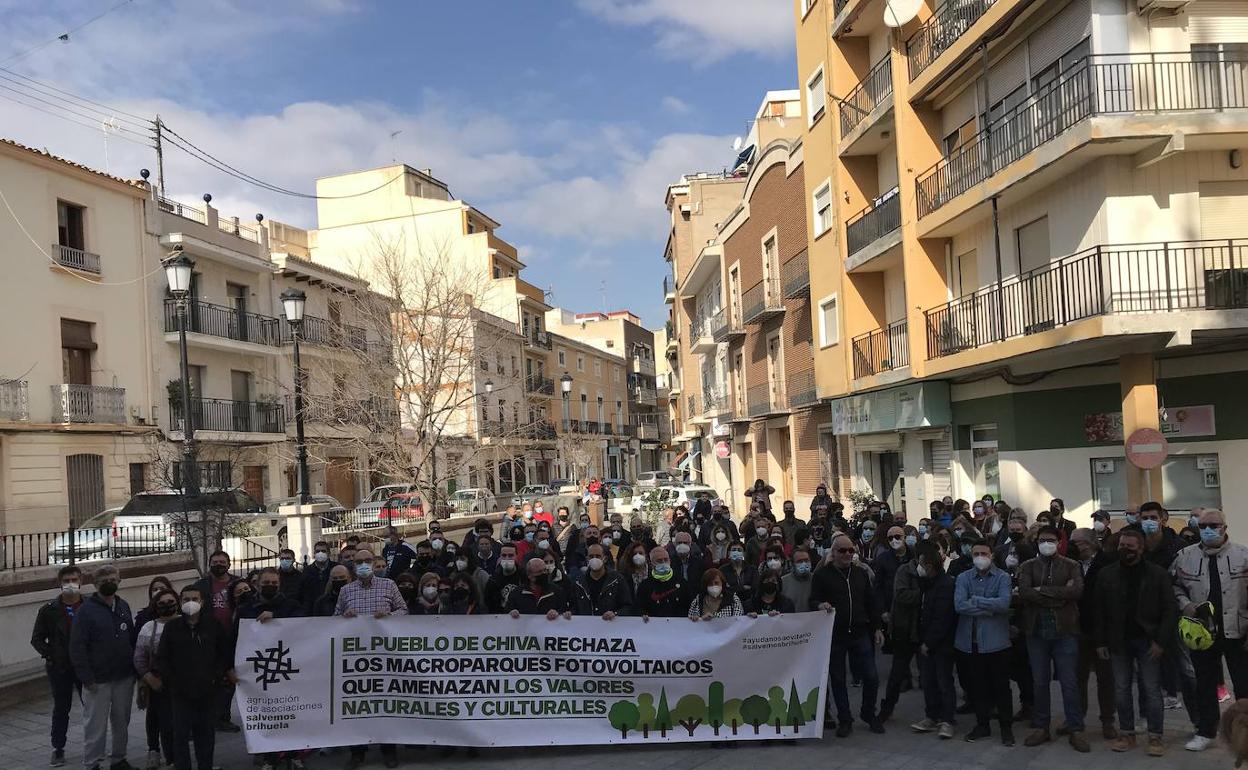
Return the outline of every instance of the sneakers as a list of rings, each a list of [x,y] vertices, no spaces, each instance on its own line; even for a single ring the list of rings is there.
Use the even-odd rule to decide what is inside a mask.
[[[146,770],[158,770],[162,765],[162,757],[159,751],[153,750],[148,750],[146,758]]]
[[[1134,733],[1126,733],[1119,736],[1110,747],[1112,751],[1121,753],[1132,750],[1136,747],[1136,739]]]
[[[911,730],[918,733],[927,733],[937,729],[939,724],[934,720],[927,718],[923,719],[910,725]]]
[[[1048,730],[1044,729],[1035,729],[1024,739],[1024,745],[1028,747],[1034,747],[1039,746],[1052,740],[1051,736]]]
[[[1226,686],[1224,685],[1220,685],[1217,691],[1218,703],[1224,703],[1231,700],[1231,696]]]
[[[1163,708],[1166,710],[1176,710],[1183,707],[1183,703],[1181,699],[1177,696],[1165,696],[1163,700]]]
[[[940,739],[945,740],[953,739],[954,731],[953,725],[947,722],[941,722],[938,726],[938,735]]]
[[[1150,757],[1160,757],[1164,756],[1166,748],[1160,735],[1149,735],[1147,752]]]
[[[58,749],[53,751],[49,764],[52,767],[61,767],[66,764],[64,750]]]
[[[1189,751],[1196,752],[1202,752],[1213,746],[1214,740],[1198,734],[1194,736],[1186,743],[1184,748]]]
[[[964,736],[964,740],[969,743],[972,743],[982,738],[990,737],[991,733],[991,729],[986,725],[977,725]]]
[[[1090,753],[1090,746],[1085,736],[1083,731],[1072,731],[1069,735],[1068,741],[1071,747],[1081,753]]]

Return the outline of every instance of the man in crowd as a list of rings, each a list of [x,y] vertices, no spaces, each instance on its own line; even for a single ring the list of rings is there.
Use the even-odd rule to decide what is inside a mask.
[[[699,585],[705,566],[700,552],[694,550],[691,533],[683,529],[675,533],[673,541],[668,547],[672,565],[678,577],[688,585]]]
[[[31,638],[31,644],[43,660],[53,699],[52,710],[51,739],[53,751],[50,766],[57,767],[65,765],[64,749],[66,745],[70,713],[75,693],[81,692],[81,685],[76,677],[70,656],[70,638],[75,619],[83,605],[81,590],[81,573],[78,567],[70,565],[59,568],[57,577],[60,588],[58,596],[40,608],[36,616]]]
[[[1199,524],[1200,543],[1183,549],[1173,561],[1170,572],[1180,612],[1185,616],[1205,620],[1214,641],[1208,649],[1190,651],[1196,679],[1197,732],[1185,746],[1188,751],[1202,751],[1210,747],[1216,737],[1220,718],[1217,690],[1222,677],[1224,661],[1236,697],[1248,697],[1248,653],[1243,649],[1248,633],[1248,595],[1243,586],[1243,577],[1248,571],[1248,548],[1230,540],[1224,515],[1220,510],[1208,509],[1201,513]]]
[[[600,543],[587,547],[587,571],[573,583],[573,597],[569,605],[577,615],[598,615],[607,620],[612,620],[618,615],[627,613],[631,603],[631,594],[627,579],[614,570],[608,568],[605,556],[605,549]]]
[[[928,732],[935,729],[941,739],[952,739],[954,732],[953,725],[957,696],[953,678],[956,631],[958,622],[955,610],[955,581],[945,573],[940,552],[936,545],[929,541],[918,545],[914,568],[921,591],[917,637],[925,705],[925,718],[911,727],[917,732]],[[989,557],[983,556],[984,563],[991,564]]]
[[[410,571],[413,563],[417,556],[417,552],[403,537],[397,528],[390,526],[387,532],[387,542],[382,551],[382,555],[386,562],[386,574],[392,578]]]
[[[875,648],[883,642],[882,615],[868,570],[853,561],[857,548],[847,535],[839,534],[831,540],[832,558],[813,573],[809,604],[825,611],[835,611],[829,672],[831,700],[835,702],[837,724],[836,735],[841,738],[848,737],[852,732],[853,719],[847,687],[846,666],[847,662],[855,680],[861,682],[862,697],[860,715],[872,733],[884,733],[884,727],[877,717],[878,674],[875,661]]]
[[[795,503],[791,500],[785,500],[782,505],[783,514],[778,523],[782,530],[786,545],[791,546],[795,544],[798,531],[805,528],[807,525],[796,517],[795,512]]]
[[[1140,505],[1138,526],[1146,537],[1146,559],[1168,570],[1183,545],[1175,531],[1168,526],[1169,512],[1159,503],[1152,501]]]
[[[1061,691],[1069,744],[1077,751],[1087,753],[1090,747],[1083,733],[1084,727],[1077,682],[1079,621],[1078,602],[1083,590],[1083,578],[1079,563],[1058,554],[1059,530],[1047,525],[1039,530],[1037,538],[1038,556],[1021,565],[1019,571],[1019,594],[1022,601],[1023,621],[1034,685],[1032,731],[1024,741],[1025,746],[1034,747],[1050,741],[1050,674],[1055,670]]]
[[[526,583],[517,590],[513,590],[508,597],[505,611],[515,619],[523,615],[544,615],[550,620],[554,620],[567,611],[567,599],[551,583],[551,576],[548,571],[545,560],[541,558],[531,558],[525,564]],[[595,545],[600,550],[602,545]]]
[[[209,556],[209,575],[200,579],[195,584],[217,623],[223,628],[232,629],[234,608],[230,596],[231,586],[241,578],[230,573],[231,561],[230,555],[221,549]],[[237,732],[241,729],[231,721],[233,694],[233,685],[219,689],[217,706],[218,710],[216,729],[225,732]]]
[[[69,655],[77,680],[81,683],[84,718],[84,768],[100,770],[104,762],[107,734],[111,727],[113,751],[109,755],[111,770],[132,770],[126,758],[128,732],[135,681],[132,644],[130,634],[133,618],[129,605],[117,593],[120,583],[119,571],[109,564],[96,569],[94,576],[96,591],[76,612],[70,633]]]
[[[968,743],[991,736],[991,719],[995,712],[1000,729],[1000,738],[1003,745],[1012,747],[1015,742],[1012,729],[1012,702],[1010,690],[1010,636],[1009,623],[1012,588],[1011,577],[993,563],[989,546],[982,539],[971,542],[972,568],[958,575],[955,582],[955,610],[959,617],[954,647],[962,661],[962,669],[974,673],[967,678],[968,693],[976,718],[976,726],[964,737]]]
[[[1161,660],[1166,646],[1172,644],[1173,631],[1178,621],[1178,608],[1167,571],[1144,558],[1145,536],[1139,529],[1127,528],[1118,537],[1118,561],[1105,567],[1097,577],[1091,609],[1093,642],[1101,659],[1112,661],[1120,735],[1110,748],[1117,752],[1130,751],[1136,745],[1133,683],[1139,681],[1139,698],[1148,732],[1148,754],[1158,758],[1166,752],[1162,739],[1164,716],[1161,683]]]
[[[237,620],[258,619],[263,618],[265,622],[271,619],[302,617],[306,614],[303,610],[301,604],[294,598],[286,595],[282,589],[280,568],[265,567],[261,570],[257,578],[257,588],[258,598],[254,601],[239,607],[236,613]]]
[[[1119,738],[1115,722],[1115,686],[1112,663],[1098,654],[1093,630],[1096,583],[1103,569],[1113,563],[1115,559],[1101,551],[1101,544],[1092,528],[1078,528],[1071,533],[1067,555],[1078,562],[1083,578],[1084,588],[1079,600],[1079,650],[1077,676],[1082,714],[1086,719],[1089,708],[1088,691],[1090,677],[1096,676],[1096,696],[1103,737],[1109,742]]]
[[[298,600],[303,575],[296,563],[294,551],[289,548],[284,548],[279,551],[279,563],[280,591],[285,595],[294,599]]]
[[[313,607],[318,598],[324,595],[330,572],[333,566],[330,556],[329,544],[324,541],[318,541],[313,548],[313,561],[303,570],[298,596],[306,614],[311,615],[313,611]]]
[[[806,612],[811,610],[809,599],[811,588],[813,567],[811,555],[807,548],[799,546],[793,550],[791,558],[793,569],[782,577],[782,594],[793,602],[796,612]]]
[[[224,682],[237,682],[231,658],[233,647],[229,630],[219,624],[211,613],[205,612],[204,598],[198,586],[188,586],[181,592],[181,615],[168,623],[162,633],[153,664],[153,671],[167,692],[172,713],[175,765],[178,770],[191,770],[190,742],[194,743],[196,768],[212,768],[215,748],[214,722],[216,718],[218,693]],[[279,581],[277,571],[269,568],[271,585],[277,589]]]
[[[517,549],[514,543],[506,542],[499,547],[499,553],[495,568],[486,585],[484,599],[487,607],[491,613],[502,613],[506,607],[510,593],[519,587],[524,579],[524,574],[517,563]]]
[[[689,611],[693,590],[690,584],[680,578],[673,569],[670,555],[665,547],[655,546],[650,553],[651,573],[638,585],[633,602],[634,615],[640,615],[645,622],[651,617],[686,617]]]

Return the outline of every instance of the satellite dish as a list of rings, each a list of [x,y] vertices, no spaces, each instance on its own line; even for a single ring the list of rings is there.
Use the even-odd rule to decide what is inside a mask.
[[[901,27],[915,18],[922,4],[922,0],[886,0],[884,15],[884,22],[886,26],[896,28]]]
[[[736,136],[733,141],[732,146],[733,151],[739,152],[742,148],[743,144],[743,140],[741,136]]]

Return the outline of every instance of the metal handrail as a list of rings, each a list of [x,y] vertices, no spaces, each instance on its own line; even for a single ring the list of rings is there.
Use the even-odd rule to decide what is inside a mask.
[[[846,221],[846,231],[847,254],[851,256],[860,251],[884,236],[899,229],[901,224],[899,188],[895,187],[865,208]]]
[[[65,267],[95,274],[101,274],[101,260],[99,255],[88,251],[57,243],[51,246],[56,258],[57,263]]]
[[[953,46],[958,39],[995,4],[997,0],[946,0],[933,14],[906,42],[909,76],[912,81],[933,63],[940,55]]]
[[[280,344],[282,337],[282,327],[285,323],[276,318],[249,312],[241,312],[234,308],[194,300],[188,305],[187,331],[262,345],[275,346]],[[170,298],[164,302],[164,332],[175,333],[179,330],[177,301]]]
[[[854,375],[855,379],[897,369],[909,365],[908,321],[903,319],[889,324],[882,328],[854,337],[851,341],[854,363]]]
[[[841,137],[845,137],[856,128],[881,104],[893,95],[893,86],[891,72],[891,57],[887,55],[871,67],[870,71],[863,78],[840,102]]]
[[[285,433],[286,422],[284,405],[280,402],[258,401],[239,401],[224,399],[191,397],[191,422],[195,430],[203,430],[238,433]],[[183,409],[180,399],[170,399],[170,430],[183,431]]]

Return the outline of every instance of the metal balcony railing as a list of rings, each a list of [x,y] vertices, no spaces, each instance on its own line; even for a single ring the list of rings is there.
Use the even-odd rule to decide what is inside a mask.
[[[810,290],[810,280],[808,250],[804,249],[781,266],[781,275],[784,292],[784,298],[788,299],[809,296]]]
[[[1120,54],[1095,55],[1079,61],[1060,79],[1042,87],[1017,106],[990,121],[986,127],[915,179],[919,217],[928,215],[1092,115],[1113,114],[1208,111],[1213,112],[1248,108],[1248,55],[1234,54],[1202,56],[1185,53],[1144,55]]]
[[[892,323],[885,327],[856,337],[851,341],[854,365],[854,378],[870,376],[897,369],[909,365],[909,354],[907,321],[903,319]]]
[[[185,205],[173,200],[161,197],[157,197],[157,206],[162,211],[192,221],[202,224],[207,224],[207,216],[204,210],[191,206]]]
[[[749,417],[763,417],[788,412],[788,404],[783,380],[774,380],[766,384],[757,385],[749,388],[747,398]]]
[[[819,402],[814,370],[808,370],[788,375],[786,384],[789,403],[794,408],[811,405]]]
[[[1151,314],[1182,311],[1248,309],[1248,239],[1235,239],[1096,246],[1059,259],[1046,266],[1017,275],[925,312],[928,358],[936,358],[1012,338],[1038,333],[1096,316],[1116,314]]]
[[[631,392],[635,402],[647,405],[654,405],[657,401],[657,389],[639,385],[634,387]]]
[[[552,379],[540,376],[527,376],[525,379],[525,392],[550,396],[554,396],[555,388],[554,383]]]
[[[779,279],[775,278],[765,279],[742,295],[742,320],[744,324],[760,323],[773,316],[784,312],[783,296]]]
[[[377,429],[387,429],[395,427],[399,424],[398,405],[394,400],[377,397],[361,399],[340,398],[321,396],[304,396],[304,419],[306,424],[312,424],[371,427]],[[296,418],[295,398],[288,394],[285,398],[285,412],[288,423],[293,424]]]
[[[701,397],[703,409],[702,416],[709,417],[716,417],[727,414],[730,410],[730,400],[726,391],[716,388],[708,390],[704,389]]]
[[[673,302],[675,298],[676,292],[675,282],[671,275],[665,275],[662,283],[664,296],[666,302]]]
[[[834,5],[834,15],[839,15],[847,6],[850,0],[835,0]]]
[[[893,90],[890,57],[887,55],[874,65],[864,78],[854,87],[840,103],[841,137],[846,137],[856,128],[879,106],[892,98]]]
[[[301,330],[301,343],[346,349],[364,352],[368,351],[367,331],[362,327],[313,316],[305,316]],[[282,318],[279,327],[281,342],[288,345],[294,341],[289,323]]]
[[[259,242],[259,233],[258,229],[250,225],[242,224],[237,217],[219,217],[217,224],[219,230],[242,238],[257,243]]]
[[[634,355],[632,359],[633,363],[633,371],[652,376],[656,373],[655,361],[651,358],[643,357],[639,355]]]
[[[52,244],[52,252],[58,264],[62,266],[81,271],[96,274],[101,274],[101,261],[99,255],[91,252],[60,244]]]
[[[932,64],[938,57],[952,46],[963,34],[995,4],[996,0],[947,0],[935,12],[906,42],[906,50],[910,80],[914,79]]]
[[[531,331],[524,335],[524,344],[528,347],[536,349],[548,351],[552,349],[552,341],[548,332],[544,331]]]
[[[747,398],[747,391],[734,389],[730,399],[729,420],[735,422],[741,422],[748,421],[750,417]]]
[[[686,398],[686,410],[685,419],[691,419],[701,415],[701,402],[697,394],[689,394]]]
[[[191,421],[195,430],[237,433],[285,433],[286,420],[284,404],[277,402],[236,401],[224,399],[191,398]],[[182,431],[184,422],[183,411],[180,399],[171,399],[169,403],[170,411],[171,431]]]
[[[29,421],[29,391],[28,382],[24,380],[7,380],[0,383],[0,420],[16,422]]]
[[[234,308],[202,302],[191,302],[188,307],[187,322],[187,332],[196,333],[262,345],[273,346],[279,345],[282,338],[282,327],[287,325],[284,320],[249,312],[241,312]],[[177,302],[172,299],[166,299],[164,305],[164,329],[166,333],[176,333],[179,329]]]
[[[125,388],[75,384],[51,385],[52,405],[51,423],[126,424]]]
[[[888,234],[899,229],[901,221],[899,188],[895,187],[877,199],[873,204],[847,220],[846,231],[847,253],[851,256]]]

